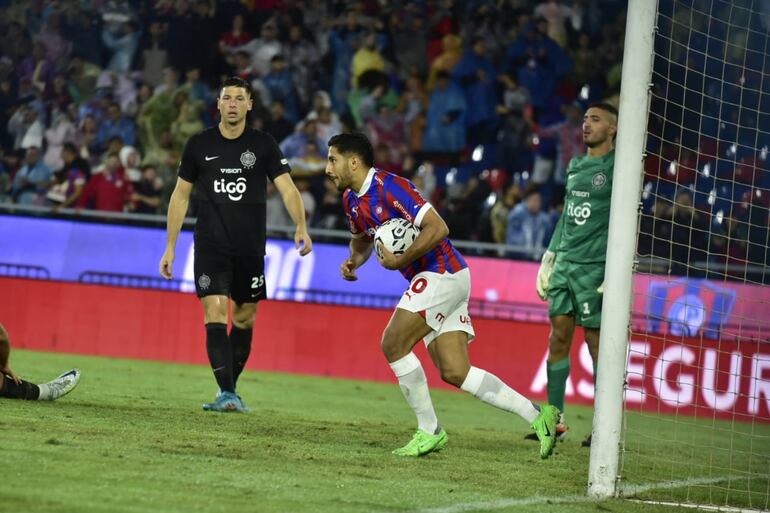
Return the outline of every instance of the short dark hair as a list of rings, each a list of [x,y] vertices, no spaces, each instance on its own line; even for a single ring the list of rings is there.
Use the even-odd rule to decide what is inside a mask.
[[[334,147],[342,154],[355,154],[359,156],[365,166],[372,167],[374,163],[374,153],[372,145],[368,138],[363,134],[359,132],[349,132],[335,135],[329,139],[328,144],[329,148]]]
[[[617,117],[618,117],[618,109],[612,105],[608,103],[604,102],[596,102],[591,104],[590,104],[588,108],[595,108],[603,110]]]
[[[245,90],[248,97],[252,97],[252,90],[250,84],[245,80],[241,78],[236,76],[232,76],[224,80],[220,88],[220,95],[222,89],[228,87],[233,87],[242,88]]]

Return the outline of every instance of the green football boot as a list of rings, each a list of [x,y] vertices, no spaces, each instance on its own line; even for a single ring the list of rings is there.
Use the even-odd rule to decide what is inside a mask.
[[[448,436],[444,429],[441,429],[439,433],[432,435],[420,429],[418,429],[408,444],[392,451],[394,455],[417,457],[441,450],[448,443]]]
[[[560,411],[554,406],[550,405],[546,405],[541,407],[540,413],[531,426],[540,441],[540,455],[543,459],[547,458],[552,454],[554,446],[556,442],[558,433],[557,426],[560,416]]]

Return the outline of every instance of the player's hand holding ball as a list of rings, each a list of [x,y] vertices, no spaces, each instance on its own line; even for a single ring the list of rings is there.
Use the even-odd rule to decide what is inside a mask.
[[[555,265],[556,257],[556,253],[546,250],[542,257],[540,267],[537,274],[536,284],[537,294],[543,301],[547,300],[547,293],[551,276]]]
[[[381,241],[375,239],[375,252],[378,259],[383,267],[390,270],[395,270],[399,269],[404,265],[402,265],[398,256],[388,250]]]
[[[377,229],[374,236],[375,252],[382,266],[387,269],[393,270],[402,268],[406,265],[401,257],[415,241],[420,232],[419,228],[407,220],[402,218],[391,218],[380,225]]]

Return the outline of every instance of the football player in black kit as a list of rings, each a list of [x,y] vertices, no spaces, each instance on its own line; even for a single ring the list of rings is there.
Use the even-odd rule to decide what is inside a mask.
[[[194,271],[196,290],[204,309],[207,352],[220,391],[214,401],[203,405],[203,410],[228,412],[245,412],[249,411],[236,393],[236,384],[249,356],[257,302],[266,297],[264,266],[266,219],[266,179],[272,180],[296,226],[294,237],[296,247],[303,257],[312,251],[312,242],[307,232],[303,201],[290,176],[290,168],[274,139],[267,133],[247,127],[246,116],[252,107],[251,88],[245,80],[235,77],[224,80],[218,100],[218,107],[221,117],[219,124],[193,136],[187,142],[180,163],[177,182],[168,207],[166,248],[160,263],[160,275],[171,280],[177,239],[186,213],[193,186],[197,183],[196,194],[200,204],[194,234]],[[227,327],[230,298],[232,301],[232,327],[228,336]]]

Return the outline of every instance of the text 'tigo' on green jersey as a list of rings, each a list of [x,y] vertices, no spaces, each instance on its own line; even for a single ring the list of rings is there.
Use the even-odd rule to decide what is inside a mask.
[[[549,250],[557,253],[559,259],[580,263],[597,262],[604,262],[606,258],[611,193],[615,154],[614,149],[604,156],[596,157],[585,155],[573,158],[569,163],[566,176],[566,189],[564,209],[549,245]]]

